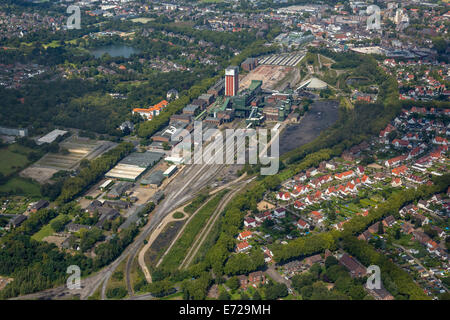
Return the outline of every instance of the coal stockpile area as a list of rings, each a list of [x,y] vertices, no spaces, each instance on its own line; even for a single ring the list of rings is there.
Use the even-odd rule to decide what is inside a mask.
[[[280,155],[302,146],[312,141],[319,136],[321,132],[335,123],[338,119],[338,109],[339,103],[336,101],[317,101],[310,105],[310,109],[301,121],[297,124],[289,124],[283,132],[280,138]]]

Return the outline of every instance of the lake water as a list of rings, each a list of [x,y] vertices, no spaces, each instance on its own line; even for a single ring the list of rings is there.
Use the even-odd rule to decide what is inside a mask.
[[[111,45],[109,46],[105,46],[90,50],[90,53],[96,57],[97,58],[101,57],[103,54],[107,53],[111,56],[114,57],[120,57],[129,58],[132,54],[136,54],[141,52],[139,50],[129,46],[123,45]]]

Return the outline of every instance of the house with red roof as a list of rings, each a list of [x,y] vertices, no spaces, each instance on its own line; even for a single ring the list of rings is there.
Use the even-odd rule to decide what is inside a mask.
[[[247,230],[244,231],[238,234],[238,240],[243,241],[251,238],[252,236],[252,232]]]
[[[380,138],[384,138],[387,137],[389,133],[395,130],[396,130],[394,126],[390,124],[388,124],[386,128],[380,132]]]
[[[394,139],[392,142],[393,145],[397,148],[403,148],[403,147],[405,148],[410,146],[410,143],[408,141],[400,139]]]
[[[391,159],[385,161],[385,163],[384,163],[386,167],[391,167],[401,163],[401,162],[406,160],[407,158],[407,156],[405,155],[402,155],[395,157]]]
[[[368,185],[366,184],[371,184],[372,182],[368,176],[367,175],[363,175],[363,178],[362,176],[361,181],[362,183]]]
[[[313,205],[311,204],[315,203],[314,197],[312,195],[308,195],[304,200],[307,205]]]
[[[282,201],[286,201],[290,200],[291,196],[289,192],[279,192],[277,195],[277,199]]]
[[[392,175],[397,177],[405,175],[408,170],[409,169],[405,166],[407,165],[403,165],[392,169],[391,171]]]
[[[402,182],[400,178],[394,178],[391,183],[391,186],[394,187],[400,187],[402,184]]]
[[[253,247],[246,241],[242,241],[244,242],[239,242],[236,247],[236,251],[239,253],[244,252],[251,249]]]
[[[300,210],[304,209],[306,206],[307,205],[299,201],[295,201],[294,206],[295,209]]]
[[[300,229],[309,229],[310,225],[309,226],[308,222],[304,221],[303,219],[299,219],[296,223],[296,226]]]
[[[336,174],[335,177],[335,179],[339,180],[343,180],[348,179],[354,176],[354,172],[351,170],[348,171]]]
[[[447,146],[448,144],[447,139],[437,136],[432,140],[433,144],[442,145],[443,145]]]
[[[320,223],[323,222],[324,219],[320,212],[316,211],[312,211],[310,214],[311,219],[316,223]]]
[[[356,173],[361,176],[362,175],[364,174],[365,170],[363,166],[358,166],[356,170]]]
[[[330,186],[330,187],[326,189],[325,194],[331,196],[335,196],[337,195],[337,191],[335,187],[334,186]]]

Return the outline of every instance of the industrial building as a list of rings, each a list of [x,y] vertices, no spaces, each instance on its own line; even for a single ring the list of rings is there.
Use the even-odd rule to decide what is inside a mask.
[[[161,185],[163,180],[166,178],[164,174],[161,170],[157,170],[149,175],[149,176],[142,179],[140,183],[141,183],[141,185],[147,186],[151,188],[157,188]]]
[[[325,82],[317,78],[312,78],[308,80],[307,80],[302,83],[298,89],[315,90],[323,90],[327,88],[329,86]]]
[[[229,66],[225,71],[225,96],[234,96],[237,94],[239,87],[239,70],[237,66]]]
[[[177,166],[176,165],[172,165],[162,174],[166,177],[169,177],[173,175],[177,170]]]
[[[44,143],[51,143],[55,141],[58,137],[63,136],[69,132],[67,131],[56,129],[55,129],[37,140],[37,144],[40,145]]]
[[[258,59],[256,58],[248,58],[241,64],[241,68],[246,71],[250,71],[254,69],[258,66]]]
[[[130,181],[134,182],[146,171],[157,163],[164,155],[164,153],[147,151],[142,153],[137,152],[133,153],[126,157],[121,161],[112,169],[108,172],[105,176],[109,178],[113,178],[121,180]]]

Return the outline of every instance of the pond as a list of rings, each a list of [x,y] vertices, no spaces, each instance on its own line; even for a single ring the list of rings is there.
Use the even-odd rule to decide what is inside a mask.
[[[103,54],[107,53],[112,57],[121,57],[128,58],[133,54],[137,54],[141,52],[139,50],[129,46],[123,45],[109,45],[107,46],[99,47],[94,49],[90,49],[90,53],[96,57],[94,58],[100,58]]]

